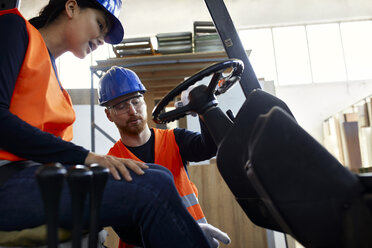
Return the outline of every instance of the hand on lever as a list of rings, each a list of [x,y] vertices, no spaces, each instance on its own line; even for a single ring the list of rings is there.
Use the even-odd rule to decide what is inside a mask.
[[[220,247],[219,246],[219,242],[217,241],[220,241],[225,244],[229,244],[231,241],[228,235],[217,228],[209,224],[205,223],[199,223],[200,228],[202,229],[209,242],[212,246],[214,248]]]

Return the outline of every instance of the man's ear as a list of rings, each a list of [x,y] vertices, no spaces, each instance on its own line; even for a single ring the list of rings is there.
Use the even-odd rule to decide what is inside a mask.
[[[68,17],[71,18],[72,18],[74,14],[77,10],[78,9],[78,5],[76,1],[77,0],[67,0],[66,4],[65,5],[65,10],[67,14]]]
[[[111,113],[109,109],[105,109],[105,113],[109,121],[113,122],[112,118],[111,117]]]

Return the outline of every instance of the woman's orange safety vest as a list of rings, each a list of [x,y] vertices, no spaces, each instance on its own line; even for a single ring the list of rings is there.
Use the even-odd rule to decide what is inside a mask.
[[[163,166],[170,170],[173,176],[177,190],[189,212],[198,223],[207,223],[197,198],[198,194],[196,186],[190,181],[183,164],[178,145],[176,142],[173,130],[154,129],[155,141],[155,163]],[[127,149],[123,143],[119,139],[107,154],[123,158],[129,158],[134,160],[143,162]],[[120,240],[118,248],[130,248],[135,246],[126,244]]]
[[[32,24],[25,20],[27,30],[29,39],[28,45],[24,60],[17,79],[11,100],[9,110],[10,112],[29,124],[45,132],[50,133],[67,141],[72,141],[72,125],[75,120],[75,116],[70,97],[67,92],[60,86],[51,62],[48,50],[40,33]],[[0,149],[0,159],[5,160],[14,161],[23,160],[22,158]],[[16,14],[24,18],[16,8],[10,10],[0,11],[0,15],[11,13]]]

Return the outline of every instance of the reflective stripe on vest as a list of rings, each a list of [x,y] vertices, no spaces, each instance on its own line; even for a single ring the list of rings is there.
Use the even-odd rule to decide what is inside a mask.
[[[184,204],[190,213],[198,223],[207,223],[207,222],[203,214],[198,211],[198,210],[200,206],[197,198],[195,194],[196,193],[193,193],[182,197],[183,204]]]
[[[9,108],[10,112],[29,124],[45,132],[50,133],[67,141],[72,140],[72,125],[75,119],[75,115],[69,95],[65,90],[60,88],[56,75],[51,62],[48,50],[39,31],[32,26],[26,19],[25,22],[29,38],[28,45],[22,66],[18,75]],[[0,159],[14,161],[22,160],[22,158],[0,149]],[[11,13],[22,16],[16,8],[10,10],[0,11],[0,15]]]
[[[5,160],[0,160],[0,167],[7,164],[11,163],[13,161]]]
[[[186,172],[179,152],[179,148],[174,136],[173,130],[169,130],[153,129],[155,136],[155,159],[154,163],[161,165],[169,169],[173,176],[177,190],[189,212],[198,223],[206,223],[204,215],[197,198],[198,194],[196,186],[190,181]],[[108,154],[111,155],[124,158],[130,158],[134,160],[141,161],[131,152],[123,144],[120,139],[110,150]]]

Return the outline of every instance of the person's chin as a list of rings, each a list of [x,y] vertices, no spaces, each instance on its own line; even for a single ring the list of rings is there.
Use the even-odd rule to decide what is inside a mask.
[[[144,125],[141,123],[139,123],[139,124],[128,127],[128,131],[133,134],[140,134],[144,129]]]
[[[80,52],[78,53],[74,53],[75,57],[79,58],[80,59],[84,59],[87,55],[88,54],[84,52]]]
[[[74,51],[70,51],[74,54],[74,56],[80,59],[84,59],[90,52],[90,49],[88,48],[80,48],[82,49],[78,49]]]

